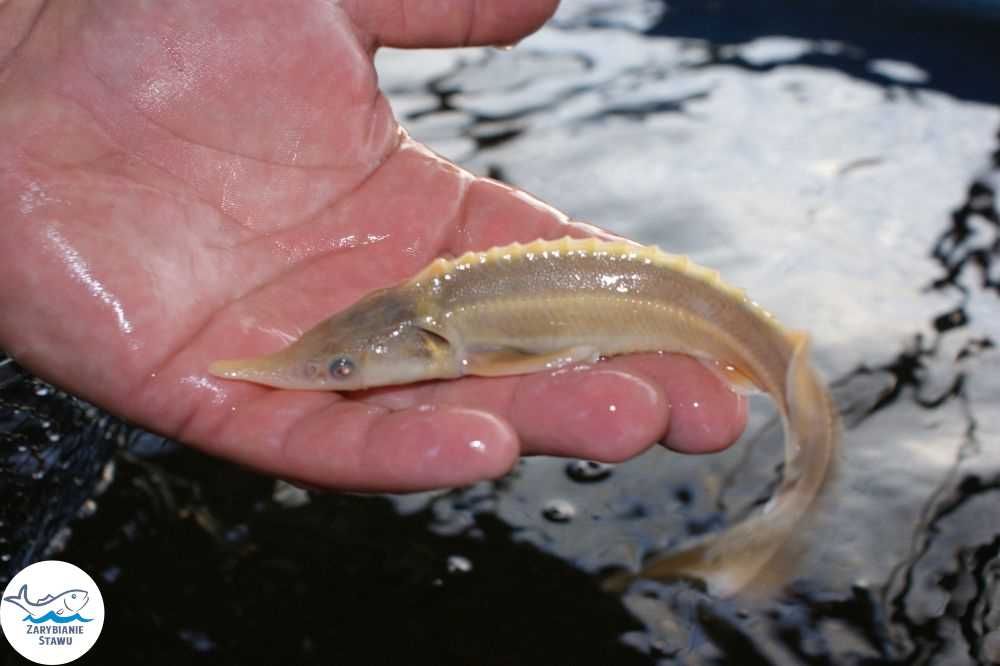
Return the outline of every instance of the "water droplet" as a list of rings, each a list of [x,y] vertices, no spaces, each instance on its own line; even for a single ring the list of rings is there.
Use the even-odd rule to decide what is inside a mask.
[[[240,543],[246,540],[249,535],[249,527],[245,524],[239,524],[224,532],[224,539],[230,543]]]
[[[559,523],[564,523],[568,522],[574,518],[576,513],[576,507],[566,500],[560,499],[554,499],[546,503],[542,510],[542,514],[544,518],[552,522]]]
[[[671,648],[666,641],[658,640],[651,640],[649,644],[650,652],[651,655],[657,657],[670,657],[675,655],[679,652],[676,648]]]
[[[482,441],[478,440],[474,440],[469,443],[469,447],[474,450],[478,452],[485,452],[486,447]]]
[[[607,464],[595,461],[583,460],[570,461],[566,466],[565,471],[567,475],[571,480],[584,483],[602,481],[610,476],[614,468],[612,465]]]
[[[37,396],[44,397],[50,393],[49,387],[41,385],[36,386],[34,391]]]
[[[45,470],[39,470],[31,473],[31,478],[36,481],[42,480],[45,476]]]
[[[88,518],[92,516],[96,513],[98,504],[93,500],[88,498],[80,507],[77,514],[79,518]]]
[[[11,555],[7,553],[3,553],[5,554],[0,555],[0,561],[6,562],[10,561],[11,557]]]
[[[447,558],[447,572],[454,574],[462,574],[470,572],[473,568],[472,563],[468,558],[458,555],[452,555]]]
[[[48,438],[49,441],[53,443],[59,442],[62,436],[58,433],[49,433]]]
[[[189,645],[197,652],[202,653],[208,653],[215,650],[216,645],[206,633],[190,629],[180,629],[178,633],[179,637]]]
[[[297,508],[309,504],[311,500],[309,493],[306,489],[298,487],[290,483],[281,480],[277,480],[272,494],[272,498],[275,503],[285,508]]]
[[[689,488],[681,488],[676,491],[675,497],[678,502],[683,505],[688,505],[692,502],[693,498],[693,494]]]

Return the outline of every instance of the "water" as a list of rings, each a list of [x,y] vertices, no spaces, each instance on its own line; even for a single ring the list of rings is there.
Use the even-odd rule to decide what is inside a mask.
[[[99,573],[111,620],[86,663],[134,658],[160,664],[207,655],[215,663],[654,664],[987,664],[1000,662],[1000,416],[1000,230],[996,194],[1000,184],[1000,89],[994,83],[1000,48],[989,20],[920,12],[901,2],[890,16],[856,4],[673,1],[567,2],[550,26],[512,49],[380,54],[380,77],[409,132],[479,174],[506,180],[581,218],[717,267],[785,322],[813,331],[817,363],[832,381],[847,424],[841,473],[809,535],[813,547],[786,594],[765,602],[714,600],[694,584],[638,584],[622,599],[601,592],[599,574],[723,525],[769,495],[777,481],[781,442],[766,401],[755,404],[746,438],[726,454],[694,458],[657,451],[616,467],[541,458],[525,459],[509,478],[453,492],[385,499],[306,493],[133,431],[0,362],[3,445],[16,447],[3,473],[18,480],[1,515],[0,536],[12,569],[44,555],[50,540],[87,499],[105,474],[99,508],[82,510],[59,556]]]
[[[57,615],[54,611],[50,611],[45,614],[37,618],[27,614],[22,620],[31,622],[34,624],[42,624],[48,622],[54,622],[60,624],[65,624],[73,622],[89,622],[93,620],[86,618],[77,613],[69,616],[63,616]]]

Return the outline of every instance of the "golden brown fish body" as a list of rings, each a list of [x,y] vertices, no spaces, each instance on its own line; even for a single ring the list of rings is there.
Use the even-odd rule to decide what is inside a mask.
[[[823,487],[838,439],[838,416],[823,385],[809,364],[807,335],[786,330],[741,292],[723,284],[716,273],[658,249],[619,242],[565,238],[466,254],[454,260],[438,259],[411,280],[372,294],[315,327],[285,350],[255,359],[216,362],[210,369],[216,375],[284,388],[346,390],[472,375],[497,376],[533,372],[618,354],[645,351],[677,352],[716,362],[734,378],[743,378],[774,397],[786,428],[785,482],[763,511],[722,533],[653,559],[638,576],[664,578],[688,574],[703,578],[720,593],[731,593],[766,578],[793,553],[789,539]]]

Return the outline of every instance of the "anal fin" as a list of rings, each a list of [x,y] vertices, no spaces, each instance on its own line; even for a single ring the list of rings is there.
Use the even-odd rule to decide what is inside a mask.
[[[708,358],[702,358],[700,363],[734,392],[741,395],[753,395],[761,393],[762,389],[756,384],[750,376],[730,363]]]

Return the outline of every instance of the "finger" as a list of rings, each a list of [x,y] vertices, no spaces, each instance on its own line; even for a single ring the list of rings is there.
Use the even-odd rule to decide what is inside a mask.
[[[528,242],[538,239],[554,239],[569,235],[574,237],[595,236],[607,239],[619,238],[593,225],[570,221],[565,214],[524,191],[490,179],[479,178],[473,181],[465,190],[459,216],[454,225],[454,231],[445,248],[455,256],[470,250],[482,250],[515,242]]]
[[[519,383],[510,404],[509,417],[526,442],[532,442],[532,448],[541,453],[598,460],[605,462],[619,462],[637,455],[666,435],[672,412],[660,388],[638,375],[621,371],[609,364],[599,364],[592,369],[570,368],[552,373],[541,373],[524,377]]]
[[[492,414],[459,406],[416,406],[396,411],[343,399],[330,394],[262,389],[258,397],[242,404],[220,428],[210,433],[191,433],[185,439],[198,443],[212,452],[278,476],[318,486],[365,492],[406,492],[460,486],[504,475],[514,465],[520,452],[518,439],[512,425]]]
[[[614,358],[583,371],[571,369],[555,373],[542,373],[526,377],[520,384],[507,416],[526,442],[534,442],[545,453],[615,462],[631,458],[658,440],[674,450],[688,453],[706,453],[721,450],[735,442],[745,427],[746,411],[744,400],[722,384],[692,358],[678,355],[641,354]]]
[[[435,0],[352,0],[343,4],[348,14],[358,27],[382,45],[405,48],[451,47],[477,45],[503,45],[515,43],[536,30],[552,15],[558,4],[558,0],[457,0],[450,2]]]
[[[673,450],[692,454],[713,453],[726,448],[737,441],[746,427],[748,409],[746,399],[723,383],[694,358],[681,355],[662,354],[655,357],[648,355],[635,355],[612,360],[620,363],[623,370],[645,378],[660,387],[672,414],[669,428],[662,443]]]
[[[497,414],[516,429],[525,453],[559,455],[617,462],[637,455],[657,441],[684,453],[707,453],[727,447],[737,440],[746,423],[746,401],[723,385],[696,361],[680,355],[638,354],[609,359],[589,368],[579,367],[515,377],[495,378],[466,377],[460,380],[378,390],[367,393],[365,401],[389,409],[404,409],[427,402],[467,407]]]

